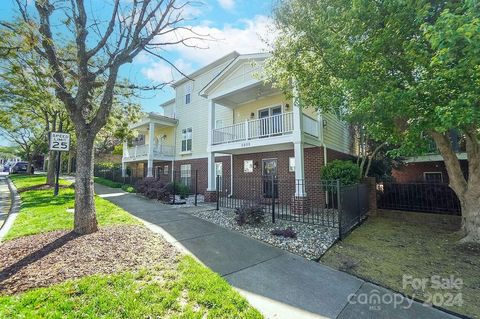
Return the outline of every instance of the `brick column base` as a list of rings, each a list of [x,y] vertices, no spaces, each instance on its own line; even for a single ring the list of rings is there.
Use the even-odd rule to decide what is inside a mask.
[[[304,215],[309,213],[310,211],[310,203],[308,197],[303,197],[293,196],[292,201],[291,209],[293,214]]]
[[[217,192],[215,191],[206,191],[204,194],[204,201],[207,202],[216,202],[217,200]]]

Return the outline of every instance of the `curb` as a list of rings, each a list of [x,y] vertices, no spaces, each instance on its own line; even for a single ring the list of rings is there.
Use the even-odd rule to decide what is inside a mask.
[[[7,176],[6,180],[10,191],[11,203],[9,211],[6,219],[3,224],[0,228],[0,241],[1,243],[12,226],[18,214],[20,206],[20,197],[15,186]]]

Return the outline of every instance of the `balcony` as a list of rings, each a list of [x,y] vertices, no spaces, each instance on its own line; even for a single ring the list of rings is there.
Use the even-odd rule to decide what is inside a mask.
[[[148,160],[149,146],[150,145],[146,144],[144,145],[140,145],[128,148],[124,150],[123,161],[128,162],[126,161],[131,161]],[[161,144],[153,144],[153,160],[171,160],[175,154],[175,150],[174,146]]]
[[[291,112],[281,114],[258,119],[246,121],[244,123],[240,123],[212,130],[212,145],[216,145],[242,141],[282,135],[292,133],[294,128],[293,117],[293,113]]]
[[[293,141],[293,131],[299,124],[295,125],[293,112],[288,112],[280,114],[253,120],[249,120],[220,128],[215,129],[211,132],[212,136],[211,142],[212,151],[231,150],[241,148],[262,146],[275,144],[290,143]],[[303,134],[307,135],[312,138],[318,139],[319,133],[319,128],[318,121],[302,113]]]

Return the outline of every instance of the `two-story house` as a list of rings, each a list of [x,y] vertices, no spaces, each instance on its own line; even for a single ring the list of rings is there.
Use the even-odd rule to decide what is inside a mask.
[[[333,159],[348,158],[353,155],[353,140],[349,126],[332,114],[323,114],[315,109],[300,105],[300,97],[289,99],[280,91],[265,83],[259,77],[268,54],[241,54],[233,52],[173,83],[175,98],[162,104],[163,115],[151,113],[144,119],[132,126],[144,140],[144,144],[124,148],[123,168],[133,167],[146,176],[170,176],[175,169],[187,183],[193,172],[198,169],[198,188],[206,195],[205,200],[213,200],[216,188],[216,176],[221,175],[230,180],[227,191],[232,193],[243,176],[277,176],[283,179],[299,180],[312,179],[320,180],[320,168]],[[295,190],[295,196],[306,196],[304,187]]]

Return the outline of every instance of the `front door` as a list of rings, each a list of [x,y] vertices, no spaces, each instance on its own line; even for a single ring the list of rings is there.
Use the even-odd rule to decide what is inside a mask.
[[[269,198],[278,198],[278,185],[276,180],[277,178],[277,159],[263,159],[262,162],[262,173],[264,181],[263,182],[263,189],[264,197]]]
[[[259,110],[260,128],[260,137],[265,137],[269,135],[269,124],[268,117],[270,116],[269,111],[269,109]]]
[[[282,131],[282,117],[280,116],[282,112],[281,110],[281,106],[277,106],[279,107],[274,107],[270,109],[271,117],[271,130],[270,134],[280,134]]]

